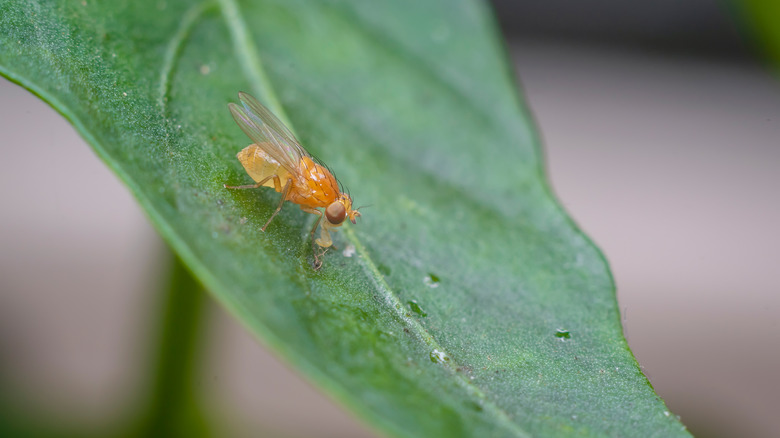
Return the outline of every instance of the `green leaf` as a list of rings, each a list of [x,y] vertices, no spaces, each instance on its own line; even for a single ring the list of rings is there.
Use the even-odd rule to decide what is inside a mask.
[[[731,6],[744,28],[746,32],[762,50],[776,68],[780,68],[780,4],[775,0],[745,0],[741,1],[733,1]]]
[[[473,1],[223,1],[200,3],[177,0],[107,2],[7,0],[0,4],[0,72],[40,96],[67,117],[132,191],[162,235],[211,293],[253,333],[305,376],[378,429],[395,436],[675,436],[688,434],[653,391],[623,339],[613,283],[605,260],[556,203],[544,178],[537,135],[516,89],[496,27],[484,5]],[[225,108],[241,89],[252,93],[289,123],[306,147],[336,171],[359,205],[369,204],[357,226],[343,226],[320,271],[314,271],[308,232],[315,218],[287,204],[265,233],[260,231],[280,196],[271,189],[228,191],[221,185],[251,182],[233,155],[249,143]]]

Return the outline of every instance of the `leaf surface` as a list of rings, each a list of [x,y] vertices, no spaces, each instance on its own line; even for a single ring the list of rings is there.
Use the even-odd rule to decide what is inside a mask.
[[[675,436],[688,434],[653,392],[623,339],[613,283],[605,260],[556,203],[546,183],[538,141],[530,117],[520,99],[495,26],[484,5],[471,1],[223,1],[199,3],[180,0],[111,2],[6,0],[0,4],[0,72],[42,97],[69,120],[132,191],[162,235],[209,290],[253,333],[304,375],[378,429],[395,436]],[[227,191],[221,185],[251,183],[234,154],[249,143],[225,107],[241,90],[251,92],[288,124],[311,153],[328,163],[359,205],[367,205],[357,226],[343,226],[320,271],[313,271],[308,232],[315,218],[288,204],[264,234],[260,229],[279,201],[273,189]]]

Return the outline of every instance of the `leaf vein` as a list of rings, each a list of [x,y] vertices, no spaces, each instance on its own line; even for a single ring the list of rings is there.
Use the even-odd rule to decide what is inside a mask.
[[[253,85],[253,93],[263,97],[265,105],[273,110],[274,114],[295,134],[295,131],[274,90],[271,82],[267,75],[258,51],[246,26],[245,22],[241,17],[241,13],[235,0],[218,0],[235,48],[237,57],[243,69],[244,73]]]
[[[406,315],[406,310],[398,296],[387,283],[363,245],[351,228],[346,228],[344,232],[355,247],[357,252],[361,256],[357,258],[367,271],[368,276],[372,278],[377,289],[385,295],[387,305],[394,310],[398,318],[405,322],[418,336],[419,340],[427,345],[432,351],[437,350],[452,358],[429,331],[418,321],[414,318]],[[492,413],[512,431],[519,436],[531,436],[514,422],[502,408],[488,399],[486,394],[476,385],[457,372],[458,366],[453,361],[440,364],[451,373],[457,383],[470,394],[482,400],[483,409]]]
[[[271,82],[266,72],[256,47],[241,15],[235,0],[219,0],[223,15],[227,23],[236,52],[245,74],[254,87],[254,91],[263,96],[267,104],[284,123],[294,132],[282,105],[275,93]],[[365,248],[352,230],[348,227],[345,232],[361,256],[361,260],[368,277],[372,279],[377,289],[384,297],[387,304],[403,322],[407,324],[429,348],[438,350],[451,357],[436,340],[433,335],[418,322],[405,314],[404,308],[398,296],[386,282]],[[483,409],[490,412],[510,430],[519,436],[528,436],[527,432],[514,422],[504,410],[494,403],[488,400],[486,394],[478,387],[457,373],[455,363],[441,364],[449,371],[457,383],[470,394],[482,400]]]
[[[215,6],[213,2],[209,1],[205,1],[191,7],[184,15],[178,28],[168,43],[161,71],[158,92],[158,105],[164,119],[167,119],[167,104],[171,87],[170,84],[177,65],[181,51],[195,26],[199,20],[208,9]]]

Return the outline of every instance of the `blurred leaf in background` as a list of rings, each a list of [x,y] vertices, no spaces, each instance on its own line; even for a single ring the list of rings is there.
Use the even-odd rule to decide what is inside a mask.
[[[441,2],[280,1],[48,2],[6,0],[0,4],[0,73],[40,96],[66,117],[132,191],[166,241],[213,296],[263,342],[314,383],[379,430],[395,436],[688,436],[686,430],[653,392],[623,339],[612,279],[602,255],[574,225],[552,197],[543,172],[538,140],[528,113],[519,97],[495,24],[484,4],[475,1]],[[290,124],[309,151],[329,163],[359,205],[372,204],[358,225],[343,227],[320,272],[312,270],[308,232],[314,218],[288,205],[264,234],[258,230],[275,207],[279,195],[269,190],[229,192],[222,185],[249,182],[234,155],[248,143],[225,108],[240,89],[254,94]]]
[[[753,42],[763,53],[776,68],[780,68],[780,3],[772,0],[747,0],[731,2],[731,6],[735,11],[735,15],[741,20],[744,31]]]

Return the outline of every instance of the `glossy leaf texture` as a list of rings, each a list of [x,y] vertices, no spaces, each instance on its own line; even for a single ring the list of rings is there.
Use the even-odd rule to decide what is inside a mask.
[[[473,1],[316,1],[278,0],[194,2],[175,0],[109,2],[5,0],[0,4],[0,71],[38,95],[67,117],[132,191],[164,238],[212,293],[249,330],[314,383],[377,429],[393,436],[675,436],[688,434],[655,394],[624,341],[612,280],[605,259],[558,206],[545,180],[539,143],[529,114],[520,98],[495,24],[486,5]],[[339,232],[321,270],[314,272],[308,232],[315,218],[288,204],[264,234],[259,230],[275,207],[279,196],[272,189],[228,191],[222,185],[251,183],[234,155],[249,143],[225,107],[242,90],[253,94],[290,125],[309,152],[328,163],[362,208],[363,218]]]

